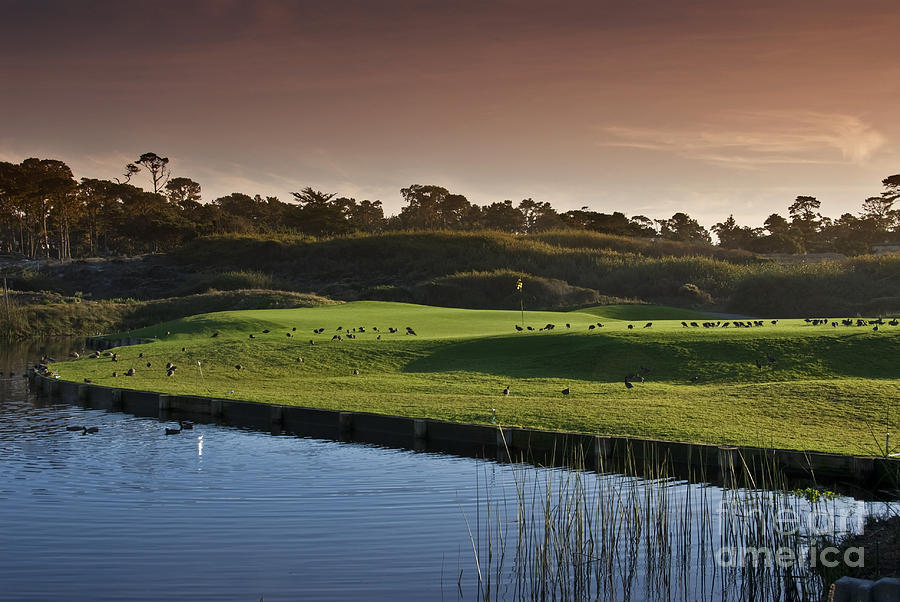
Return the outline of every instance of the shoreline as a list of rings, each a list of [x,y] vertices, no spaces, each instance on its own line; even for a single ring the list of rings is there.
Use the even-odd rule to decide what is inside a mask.
[[[735,485],[737,479],[746,478],[748,486],[763,486],[777,476],[821,486],[825,484],[860,489],[871,494],[887,488],[896,488],[900,477],[900,459],[744,446],[729,446],[628,437],[474,424],[361,412],[321,409],[199,396],[169,394],[101,386],[58,379],[30,370],[29,382],[40,395],[107,411],[118,411],[161,420],[189,418],[279,434],[287,434],[497,460],[560,466],[575,458],[602,472],[617,472],[619,468],[646,469],[650,478],[656,467],[665,465],[675,475],[686,480]]]

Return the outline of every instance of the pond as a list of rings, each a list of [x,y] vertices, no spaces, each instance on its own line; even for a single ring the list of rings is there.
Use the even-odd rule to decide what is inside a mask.
[[[558,599],[740,599],[752,590],[758,599],[780,595],[780,579],[747,579],[747,572],[729,567],[720,550],[736,536],[712,511],[738,507],[734,492],[662,478],[656,480],[555,469],[256,432],[206,423],[167,437],[171,423],[36,399],[21,374],[42,354],[65,358],[74,342],[61,340],[6,345],[0,353],[0,586],[0,600],[392,600],[517,599],[541,590]],[[843,527],[855,525],[871,509],[861,501],[841,497],[826,506]],[[97,426],[96,434],[65,430],[71,426]],[[790,497],[805,513],[815,509],[801,498]]]

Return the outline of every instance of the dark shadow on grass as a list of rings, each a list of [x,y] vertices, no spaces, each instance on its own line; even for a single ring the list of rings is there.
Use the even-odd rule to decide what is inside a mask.
[[[877,379],[894,379],[897,373],[894,363],[897,337],[865,335],[836,337],[822,336],[791,338],[770,337],[750,338],[714,338],[682,339],[675,337],[643,337],[637,332],[632,335],[579,334],[549,335],[534,333],[462,341],[438,345],[425,357],[408,362],[403,371],[412,373],[471,372],[513,378],[575,379],[602,382],[623,382],[628,374],[638,381],[640,374],[647,381],[689,384],[695,376],[698,384],[744,384],[847,377]]]

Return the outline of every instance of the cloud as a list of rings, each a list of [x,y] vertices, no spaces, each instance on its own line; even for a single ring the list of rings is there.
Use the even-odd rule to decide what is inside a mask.
[[[605,137],[598,145],[662,151],[690,159],[739,168],[752,168],[775,164],[817,164],[840,163],[864,164],[885,145],[887,138],[857,116],[803,111],[737,112],[722,113],[717,119],[683,128],[652,128],[617,126],[608,126],[600,128]]]

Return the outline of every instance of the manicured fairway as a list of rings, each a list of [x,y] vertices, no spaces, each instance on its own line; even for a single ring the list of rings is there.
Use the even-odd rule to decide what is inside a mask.
[[[727,320],[678,309],[647,306],[607,306],[572,312],[526,312],[524,322],[519,311],[464,310],[378,302],[359,302],[310,308],[215,313],[195,316],[136,331],[132,336],[159,338],[155,343],[118,349],[119,360],[85,358],[53,366],[62,378],[128,388],[481,423],[489,423],[493,407],[501,424],[585,432],[877,455],[888,427],[900,442],[900,326],[814,326],[802,320],[782,320],[748,328],[722,327]],[[167,377],[166,362],[179,366],[174,375]],[[689,326],[705,321],[721,324],[716,327]],[[517,331],[516,325],[535,329]],[[123,376],[132,367],[136,375]]]

